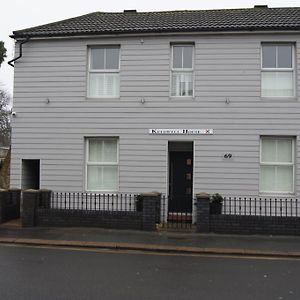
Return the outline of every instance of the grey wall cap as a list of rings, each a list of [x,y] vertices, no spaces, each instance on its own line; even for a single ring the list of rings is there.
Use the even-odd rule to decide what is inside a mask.
[[[201,192],[196,194],[196,198],[210,198],[210,194],[205,192]]]
[[[21,189],[19,188],[11,187],[13,188],[9,188],[8,190],[13,192],[17,191],[21,191]]]
[[[139,194],[143,197],[157,197],[161,195],[161,193],[153,191],[154,192],[149,192]]]
[[[41,192],[52,192],[52,190],[44,188],[39,190]]]
[[[32,193],[39,193],[40,191],[41,190],[32,189],[28,189],[23,192],[29,193],[27,192]]]

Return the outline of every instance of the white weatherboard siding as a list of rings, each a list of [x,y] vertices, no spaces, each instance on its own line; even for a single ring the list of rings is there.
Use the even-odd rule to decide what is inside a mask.
[[[283,135],[296,136],[295,194],[299,195],[299,183],[300,169],[298,164],[300,151],[298,137],[300,130],[300,99],[265,100],[260,98],[260,56],[261,42],[278,41],[300,42],[299,35],[283,35],[270,33],[265,35],[186,35],[167,37],[143,37],[143,44],[138,37],[83,39],[66,39],[31,41],[24,45],[23,57],[15,63],[14,109],[18,115],[13,119],[11,185],[19,187],[21,183],[21,159],[41,159],[41,187],[61,191],[81,191],[85,189],[85,148],[84,137],[119,137],[119,192],[141,192],[154,190],[167,193],[168,165],[167,161],[168,141],[194,141],[194,191],[219,192],[224,195],[240,195],[257,196],[259,192],[259,153],[260,135]],[[98,45],[120,45],[120,99],[86,99],[87,67],[87,46]],[[195,42],[195,99],[170,99],[170,42]],[[168,135],[149,135],[148,130],[152,128],[213,128],[214,135],[185,136]],[[300,74],[300,47],[296,51],[296,73]],[[299,96],[300,76],[297,76],[296,94]],[[224,153],[232,153],[232,159],[224,159]],[[225,98],[229,98],[230,104],[225,104]],[[47,97],[51,103],[46,104]],[[146,103],[141,103],[142,97]]]

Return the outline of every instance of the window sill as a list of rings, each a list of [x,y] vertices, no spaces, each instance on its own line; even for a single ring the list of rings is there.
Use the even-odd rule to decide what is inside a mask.
[[[85,193],[91,193],[106,194],[111,194],[115,195],[119,193],[119,191],[113,190],[115,191],[103,190],[85,190]]]
[[[259,197],[271,197],[275,198],[273,197],[280,198],[287,198],[294,197],[296,196],[294,192],[289,193],[285,192],[284,193],[276,192],[259,192]]]
[[[297,97],[293,96],[295,97],[261,97],[263,96],[260,97],[262,101],[277,101],[292,102],[296,102],[298,100]]]
[[[171,96],[170,95],[169,100],[174,101],[179,101],[184,100],[182,101],[191,100],[195,100],[195,97],[193,96]]]
[[[85,100],[90,101],[116,101],[120,100],[120,97],[100,97],[102,98],[98,97],[86,97]]]

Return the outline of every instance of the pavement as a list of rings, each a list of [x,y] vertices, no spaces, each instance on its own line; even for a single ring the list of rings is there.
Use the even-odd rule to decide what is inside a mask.
[[[0,244],[13,244],[38,246],[69,247],[82,247],[103,249],[128,250],[190,254],[202,254],[258,256],[281,257],[289,257],[300,258],[300,236],[242,235],[198,234],[200,233],[181,231],[176,232],[159,230],[155,232],[151,232],[127,230],[118,230],[95,228],[48,228],[42,227],[24,228],[2,224],[0,227]]]

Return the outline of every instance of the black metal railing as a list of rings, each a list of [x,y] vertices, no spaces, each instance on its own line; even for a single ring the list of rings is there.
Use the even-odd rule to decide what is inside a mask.
[[[280,198],[258,197],[225,197],[223,201],[222,210],[222,214],[237,215],[269,216],[286,217],[296,217],[300,216],[299,200],[295,198]]]
[[[191,229],[195,220],[195,216],[196,212],[195,207],[196,203],[196,199],[173,198],[169,196],[163,195],[161,197],[161,225],[163,228],[186,229]]]
[[[39,208],[50,209],[63,209],[82,210],[105,211],[137,211],[137,194],[105,194],[93,193],[59,192],[51,192],[51,198],[41,199],[39,203]]]

